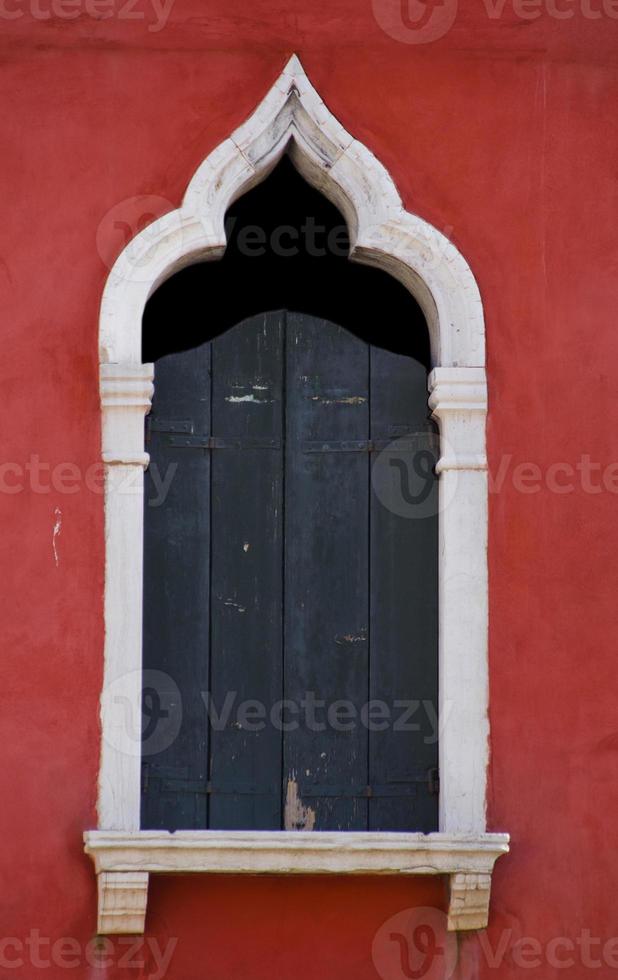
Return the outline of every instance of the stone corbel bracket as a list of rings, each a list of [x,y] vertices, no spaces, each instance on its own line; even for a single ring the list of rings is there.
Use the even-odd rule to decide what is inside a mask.
[[[194,873],[233,874],[329,874],[448,875],[450,879],[448,926],[450,931],[480,929],[487,925],[492,871],[497,858],[508,851],[508,834],[463,835],[388,833],[353,833],[186,831],[173,833],[154,831],[91,831],[84,834],[85,850],[94,862],[98,884],[98,934],[140,934],[144,932],[149,875],[153,873],[184,874]]]

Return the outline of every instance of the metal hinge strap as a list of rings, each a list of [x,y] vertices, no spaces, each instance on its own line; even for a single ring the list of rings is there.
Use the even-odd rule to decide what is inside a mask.
[[[381,451],[391,444],[392,440],[349,440],[345,441],[307,441],[302,444],[303,452],[315,454],[351,452],[354,453]]]
[[[208,450],[242,450],[265,449],[277,450],[281,448],[281,440],[273,439],[229,438],[201,435],[187,435],[185,436],[170,436],[166,441],[169,446],[176,448],[200,448]]]

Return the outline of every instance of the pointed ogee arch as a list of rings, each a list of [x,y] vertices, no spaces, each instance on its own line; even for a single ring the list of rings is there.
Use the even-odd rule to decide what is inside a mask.
[[[99,932],[143,932],[150,872],[448,874],[451,885],[449,928],[468,929],[487,925],[492,865],[508,848],[508,835],[486,833],[485,805],[488,756],[487,557],[486,395],[483,312],[478,288],[468,264],[452,243],[434,227],[405,210],[391,177],[370,151],[347,133],[320,99],[295,55],[251,117],[204,160],[192,179],[180,208],[153,222],[130,242],[115,262],[105,286],[100,314],[100,355],[106,531],[104,684],[101,699],[102,739],[98,805],[99,829],[85,834],[86,848],[95,862],[99,885]],[[435,834],[320,834],[196,831],[171,834],[140,831],[141,686],[143,537],[143,468],[149,464],[144,448],[144,418],[152,402],[154,367],[141,362],[142,313],[148,298],[161,282],[185,265],[222,256],[226,246],[224,219],[230,203],[266,177],[286,151],[302,175],[340,208],[349,226],[352,259],[382,268],[402,281],[417,298],[429,325],[433,367],[429,380],[429,405],[440,426],[439,685],[440,832]]]
[[[485,362],[483,311],[477,284],[465,258],[437,228],[405,210],[393,181],[376,157],[341,126],[312,87],[297,56],[292,57],[268,94],[247,121],[207,157],[191,179],[180,208],[159,218],[135,237],[120,254],[109,275],[102,301],[100,325],[100,357],[102,362],[141,362],[141,317],[147,299],[161,282],[185,265],[222,256],[226,246],[224,214],[235,199],[266,178],[284,153],[288,152],[298,171],[341,210],[350,230],[352,260],[380,267],[401,280],[416,297],[428,321],[434,366],[483,367]]]

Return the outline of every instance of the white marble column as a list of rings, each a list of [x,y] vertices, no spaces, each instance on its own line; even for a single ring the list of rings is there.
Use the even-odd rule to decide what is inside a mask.
[[[429,403],[441,432],[441,457],[438,464],[440,511],[439,550],[440,792],[440,831],[447,833],[483,833],[485,828],[486,771],[488,759],[488,665],[487,642],[488,625],[487,518],[487,468],[485,432],[487,405],[485,372],[483,368],[434,368],[429,379],[430,398]]]
[[[153,364],[101,364],[102,456],[105,468],[105,526],[106,548],[105,584],[105,656],[104,683],[101,701],[102,739],[99,796],[99,828],[109,830],[138,830],[140,815],[141,709],[143,540],[143,472],[148,463],[148,456],[144,451],[144,418],[150,409],[153,390]]]

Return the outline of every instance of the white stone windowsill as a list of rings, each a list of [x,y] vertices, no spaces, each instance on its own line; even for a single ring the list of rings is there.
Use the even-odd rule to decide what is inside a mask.
[[[450,879],[449,930],[484,928],[487,924],[492,870],[497,858],[508,851],[508,834],[452,835],[447,834],[265,831],[179,831],[174,833],[155,831],[89,831],[84,834],[85,849],[94,861],[99,891],[98,932],[102,934],[140,933],[144,931],[149,875],[153,873],[176,874],[283,874],[448,875]]]

